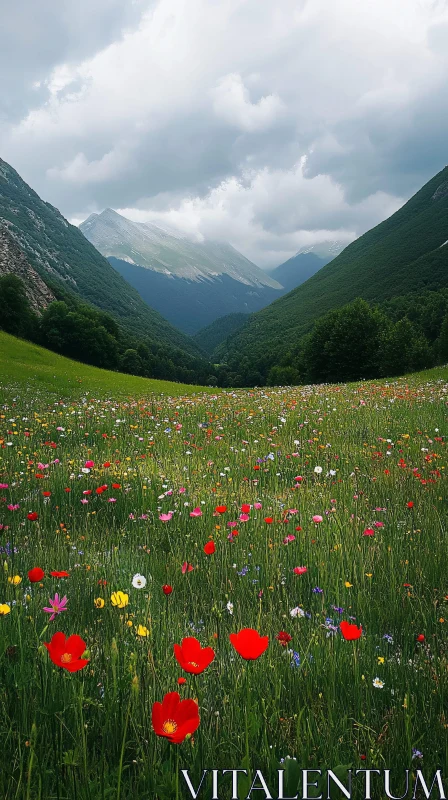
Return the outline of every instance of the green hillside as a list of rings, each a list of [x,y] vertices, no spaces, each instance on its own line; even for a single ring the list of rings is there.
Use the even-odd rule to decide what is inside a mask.
[[[240,313],[233,313],[220,317],[209,325],[200,329],[193,338],[194,340],[202,350],[212,356],[215,350],[225,339],[244,325],[249,316],[247,313],[242,312]]]
[[[147,379],[101,369],[76,362],[33,344],[0,331],[0,402],[14,397],[16,393],[22,395],[25,390],[30,390],[35,397],[37,389],[53,392],[58,396],[69,396],[73,399],[77,396],[125,396],[142,397],[152,393],[172,395],[184,395],[207,391],[216,393],[216,389],[212,389],[166,381]]]
[[[56,208],[45,202],[26,184],[12,167],[0,158],[0,226],[6,227],[16,240],[34,268],[51,287],[59,287],[74,293],[98,308],[113,314],[124,327],[135,335],[146,336],[157,342],[178,348],[198,356],[198,349],[191,339],[168,323],[160,314],[148,306],[138,294],[84,236],[78,228],[68,223]]]
[[[448,286],[448,167],[445,167],[398,211],[388,219],[362,236],[302,285],[264,309],[250,316],[246,325],[230,337],[219,349],[220,358],[235,366],[243,359],[249,360],[252,370],[265,377],[271,366],[279,362],[286,351],[296,347],[300,338],[310,330],[315,320],[330,310],[338,308],[359,297],[371,302],[379,302],[416,291],[441,289]]]

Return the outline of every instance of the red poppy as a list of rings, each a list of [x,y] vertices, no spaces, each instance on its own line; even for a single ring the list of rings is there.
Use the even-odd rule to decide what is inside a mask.
[[[102,485],[96,489],[96,493],[99,494],[100,494],[107,490],[108,488],[108,486],[106,485]]]
[[[413,501],[409,501],[407,504],[407,506],[409,509],[413,508],[414,504],[414,502]]]
[[[240,656],[246,660],[254,660],[258,658],[264,653],[268,646],[269,642],[269,636],[261,636],[256,630],[249,628],[244,628],[236,634],[230,634],[229,637],[231,643]]]
[[[110,462],[104,462],[103,467],[106,468],[110,467]]]
[[[184,741],[187,735],[191,735],[196,731],[200,723],[199,712],[197,703],[191,699],[181,700],[178,692],[171,692],[164,695],[163,703],[157,702],[154,703],[152,709],[152,725],[155,732],[158,736],[166,737],[172,743],[178,744]]]
[[[39,520],[38,519],[38,513],[36,512],[29,512],[27,516],[28,520],[33,521]]]
[[[49,491],[44,491],[43,494],[44,497],[49,497],[51,496],[51,492]]]
[[[187,681],[186,680],[184,677],[179,677],[177,681],[178,685],[185,685]]]
[[[71,492],[71,488],[67,487],[63,490],[67,493],[70,493]]]
[[[292,636],[288,633],[284,631],[280,631],[275,637],[283,647],[286,647],[288,643],[292,640]]]
[[[343,637],[345,640],[350,641],[356,640],[360,638],[362,634],[362,626],[359,627],[346,621],[342,621],[339,626]]]
[[[208,541],[210,542],[207,542],[203,549],[205,554],[210,555],[214,553],[216,549],[215,544],[213,541]]]
[[[53,571],[50,573],[52,577],[59,578],[68,577],[70,576],[68,572],[64,571]]]
[[[264,519],[265,523],[270,524],[273,522],[273,518],[271,517],[267,517]]]
[[[211,663],[216,655],[212,647],[208,647],[202,648],[200,642],[194,637],[187,637],[182,640],[182,645],[174,644],[174,654],[176,659],[183,670],[189,673],[196,674],[202,673]]]
[[[165,595],[169,595],[172,593],[173,589],[174,588],[170,585],[164,585],[163,584],[162,589]]]
[[[419,634],[417,637],[417,641],[421,643],[425,641],[425,637],[424,634]]]
[[[68,637],[62,632],[58,632],[53,635],[50,643],[43,642],[49,653],[50,658],[54,664],[71,672],[76,672],[84,668],[90,660],[80,658],[86,649],[86,644],[81,637],[75,634]]]
[[[248,504],[243,504],[241,507],[242,514],[243,513],[249,513],[251,508],[252,507]]]
[[[44,572],[40,567],[35,567],[28,572],[28,577],[31,583],[40,582],[43,578],[45,573]]]
[[[117,483],[113,483],[112,486],[113,489],[119,489],[121,488],[121,484]]]
[[[257,471],[260,469],[259,465],[256,465],[252,468]]]
[[[227,506],[223,505],[219,505],[221,506],[216,506],[215,511],[220,514],[222,514],[226,512],[227,510]]]

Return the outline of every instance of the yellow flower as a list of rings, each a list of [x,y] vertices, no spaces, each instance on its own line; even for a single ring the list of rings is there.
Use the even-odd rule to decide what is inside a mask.
[[[22,579],[19,575],[14,575],[16,576],[9,576],[8,579],[8,583],[15,585],[19,585],[21,583]]]
[[[105,604],[105,602],[103,598],[97,597],[99,598],[95,598],[94,603],[95,607],[98,608],[103,608]]]
[[[146,637],[149,636],[149,632],[148,628],[142,625],[139,625],[137,629],[137,635],[142,637]]]
[[[378,656],[378,664],[384,664],[385,660],[385,658],[380,656]]]
[[[0,604],[0,615],[4,616],[10,613],[11,609],[9,605],[5,604]]]
[[[128,620],[126,623],[128,627],[132,627],[133,625],[133,624],[132,620]]]
[[[345,586],[346,588],[350,588],[354,585],[352,584],[348,581],[345,582]]]
[[[129,601],[128,594],[121,591],[116,591],[111,596],[111,601],[112,605],[121,609],[127,606]]]

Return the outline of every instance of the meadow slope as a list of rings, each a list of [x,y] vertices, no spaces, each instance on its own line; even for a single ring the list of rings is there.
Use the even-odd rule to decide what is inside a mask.
[[[102,372],[77,365],[53,378],[49,364],[37,365],[42,376],[30,390],[30,364],[18,359],[1,382],[13,381],[0,410],[0,539],[3,565],[0,578],[0,797],[29,800],[170,799],[190,796],[179,770],[186,767],[198,787],[203,768],[262,770],[275,796],[277,769],[285,769],[285,798],[296,795],[299,768],[390,768],[396,777],[393,793],[402,796],[404,770],[422,769],[427,776],[448,764],[448,626],[446,449],[448,396],[448,369],[439,369],[395,381],[197,394],[148,394],[138,382],[130,393],[113,393],[113,374],[101,384]],[[260,647],[246,650],[231,635],[250,627],[261,635]],[[251,781],[240,774],[239,798],[247,798]],[[208,775],[197,798],[212,797]],[[232,797],[228,775],[218,797]],[[179,711],[173,691],[191,701]],[[76,380],[80,375],[90,395],[80,393]]]

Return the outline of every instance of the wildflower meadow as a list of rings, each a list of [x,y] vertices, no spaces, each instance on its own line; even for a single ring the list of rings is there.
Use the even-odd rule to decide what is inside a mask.
[[[204,769],[241,769],[236,797],[248,797],[253,769],[261,769],[267,782],[283,768],[285,798],[296,794],[299,768],[422,770],[430,774],[448,764],[448,611],[446,449],[448,398],[448,372],[442,369],[389,382],[230,391],[139,397],[87,391],[85,384],[70,396],[11,382],[0,411],[0,797],[30,800],[159,799],[193,796],[180,770],[187,769],[193,786],[198,788]],[[223,778],[218,798],[234,797],[230,776]],[[197,797],[212,797],[211,778],[207,773]],[[266,796],[253,788],[249,797]]]

